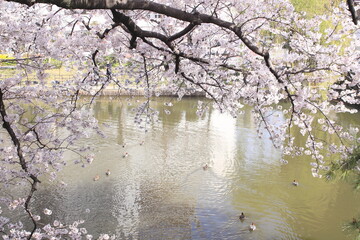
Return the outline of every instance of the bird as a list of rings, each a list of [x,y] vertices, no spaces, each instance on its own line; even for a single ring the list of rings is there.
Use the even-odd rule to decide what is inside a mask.
[[[207,163],[203,166],[203,170],[207,170],[209,167]]]
[[[110,171],[109,168],[106,172],[106,175],[109,176],[110,175]]]
[[[125,142],[124,144],[123,142],[122,147],[125,148],[126,144]]]
[[[249,227],[249,230],[252,231],[256,230],[256,225],[252,222]]]
[[[126,152],[123,156],[123,158],[128,157],[129,154]]]
[[[293,180],[292,185],[297,186],[300,184],[295,180]]]
[[[242,212],[240,216],[239,217],[240,220],[244,220],[245,218],[245,216],[243,212]]]
[[[140,142],[140,146],[141,146],[145,143],[144,142],[145,141]]]
[[[100,176],[98,175],[96,175],[93,180],[96,181],[98,181],[100,178]]]

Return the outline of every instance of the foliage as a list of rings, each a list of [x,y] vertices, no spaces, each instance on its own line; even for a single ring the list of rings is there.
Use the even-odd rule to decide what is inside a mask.
[[[341,161],[333,162],[330,171],[326,174],[329,179],[335,178],[338,174],[335,173],[339,172],[340,178],[345,179],[351,179],[354,183],[354,187],[356,190],[360,190],[360,146],[357,146],[352,150],[350,154],[349,154],[343,159]]]
[[[353,218],[351,222],[347,223],[343,228],[344,231],[353,232],[358,232],[358,234],[355,240],[359,240],[360,238],[360,223],[359,218]]]
[[[52,59],[48,58],[44,60],[45,65],[46,64],[49,64],[54,67],[54,68],[59,69],[62,67],[62,62],[55,59]]]
[[[334,179],[338,177],[345,180],[351,181],[354,185],[354,189],[358,191],[360,190],[360,146],[356,146],[351,152],[351,153],[346,155],[343,160],[332,162],[330,170],[326,174],[326,179]],[[359,233],[356,239],[360,239],[360,222],[359,218],[353,218],[353,220],[345,225],[343,230],[346,231],[352,232],[354,231]]]
[[[340,0],[291,0],[291,1],[294,5],[295,9],[298,11],[303,11],[307,13],[309,17],[312,17],[316,15],[323,14],[326,12],[326,8],[332,8],[333,6],[337,6],[340,2]]]
[[[0,66],[14,66],[15,64],[14,62],[8,61],[1,61],[2,60],[10,60],[15,58],[9,56],[6,54],[0,54],[0,61]]]
[[[0,212],[0,231],[5,239],[55,238],[78,239],[82,237],[92,238],[85,229],[77,228],[81,221],[65,226],[58,222],[39,227],[40,213],[31,207],[40,181],[55,180],[58,172],[67,164],[62,155],[67,151],[75,152],[79,156],[74,163],[84,165],[92,163],[91,148],[77,145],[77,139],[89,137],[89,131],[93,130],[101,134],[96,121],[86,107],[79,103],[83,95],[91,95],[88,105],[112,84],[117,86],[116,90],[131,94],[134,90],[143,89],[146,100],[134,109],[137,113],[135,123],[144,128],[160,114],[151,107],[151,98],[163,89],[175,95],[180,99],[185,95],[201,92],[211,99],[214,107],[235,117],[243,113],[244,104],[252,105],[261,138],[264,129],[276,148],[282,151],[283,156],[305,154],[312,157],[313,177],[320,177],[319,171],[324,169],[328,159],[351,153],[351,146],[360,142],[353,134],[334,117],[334,113],[358,112],[345,106],[343,102],[333,102],[340,98],[359,105],[355,90],[346,88],[349,83],[352,87],[360,85],[359,53],[355,50],[359,41],[352,35],[356,29],[350,18],[346,4],[334,4],[319,10],[326,1],[306,1],[308,16],[300,10],[295,11],[304,1],[296,1],[293,6],[288,0],[232,1],[213,0],[205,1],[172,0],[152,1],[112,1],[98,0],[68,1],[54,0],[50,1],[0,0],[1,20],[0,51],[14,57],[17,69],[14,75],[4,77],[0,83],[0,114],[4,137],[0,150],[1,155],[0,178],[1,189],[8,193],[14,184],[28,189],[22,196],[14,197],[9,193],[0,198],[0,204],[11,212]],[[64,69],[77,69],[74,78],[52,85],[53,77],[46,72],[54,66],[45,59],[55,60]],[[16,209],[24,209],[31,226],[12,221],[10,213]],[[291,134],[290,129],[298,129],[305,139],[305,145],[297,145],[297,140]],[[336,141],[321,138],[314,127],[315,123],[323,131],[329,132]],[[280,124],[271,120],[274,112],[284,115],[284,122]],[[322,95],[322,87],[331,84],[328,79],[334,79],[337,84],[328,88],[326,99]],[[200,102],[197,113],[200,117],[206,110],[207,105]],[[36,87],[27,83],[31,76],[36,76]],[[331,23],[329,28],[320,29],[322,23]],[[347,44],[332,44],[341,40],[347,40]],[[100,235],[99,239],[110,239],[109,235]],[[349,161],[347,171],[355,166]],[[44,214],[51,214],[51,209],[44,209]],[[345,79],[351,71],[352,81]],[[322,118],[313,117],[319,112]],[[120,82],[125,76],[130,80]],[[279,104],[285,101],[289,104],[285,106]],[[263,33],[272,33],[273,38]],[[285,40],[287,47],[282,48]]]

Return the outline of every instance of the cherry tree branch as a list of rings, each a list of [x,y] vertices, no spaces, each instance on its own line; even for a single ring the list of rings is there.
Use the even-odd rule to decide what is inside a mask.
[[[200,83],[194,81],[194,80],[187,76],[186,75],[184,72],[181,72],[180,75],[189,82],[190,82],[195,85],[200,87],[203,91],[211,97],[219,107],[222,112],[222,108],[221,105],[218,100],[214,97],[214,95],[210,92]]]
[[[355,25],[359,24],[358,23],[358,17],[356,11],[354,7],[354,0],[346,0],[348,7],[349,10],[351,14],[352,19]]]
[[[2,126],[6,131],[10,137],[17,151],[17,156],[18,156],[21,167],[28,175],[32,181],[31,182],[31,188],[24,205],[25,209],[25,210],[28,214],[34,226],[28,238],[30,240],[37,227],[37,224],[30,210],[29,205],[33,195],[37,188],[38,183],[40,183],[39,179],[36,176],[29,172],[26,160],[25,159],[22,149],[20,141],[10,123],[7,119],[7,114],[4,101],[3,92],[1,88],[0,91],[0,112],[1,118],[3,123]]]
[[[119,22],[125,25],[127,31],[133,36],[130,42],[130,48],[136,48],[136,38],[139,37],[146,43],[158,50],[166,52],[175,56],[176,64],[175,73],[177,73],[179,69],[180,57],[188,59],[194,62],[198,62],[206,64],[210,64],[209,61],[201,58],[192,56],[178,50],[175,50],[171,42],[185,35],[191,31],[198,24],[191,23],[184,29],[177,33],[173,35],[168,37],[160,33],[149,31],[145,31],[140,28],[132,19],[124,14],[114,10],[112,10],[113,15],[114,19],[116,25],[120,25]],[[161,41],[167,45],[170,49],[170,50],[159,47],[155,45],[151,42],[145,38],[155,38]],[[219,66],[235,71],[239,72],[243,72],[243,69],[236,68],[227,64],[220,64]]]
[[[339,133],[328,117],[321,109],[319,106],[308,100],[306,100],[307,103],[315,107],[321,114],[326,120],[327,124],[333,129],[339,140],[343,146],[346,146],[341,137]]]

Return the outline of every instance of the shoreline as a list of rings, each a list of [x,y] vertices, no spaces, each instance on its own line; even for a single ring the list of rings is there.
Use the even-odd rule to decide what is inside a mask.
[[[143,89],[130,89],[126,90],[120,89],[102,89],[98,94],[98,96],[145,96],[145,90]],[[151,96],[157,96],[174,97],[178,97],[178,94],[174,94],[174,93],[165,89],[160,89],[155,91],[155,90],[151,91]],[[205,97],[205,93],[201,92],[194,92],[196,93],[188,94],[186,94],[182,97]],[[85,96],[92,96],[97,93],[96,92],[96,91],[92,93],[86,92],[80,92],[80,95]]]

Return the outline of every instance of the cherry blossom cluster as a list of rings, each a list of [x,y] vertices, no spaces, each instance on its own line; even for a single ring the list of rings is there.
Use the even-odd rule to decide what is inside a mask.
[[[3,239],[60,239],[65,236],[71,239],[92,238],[85,229],[77,226],[83,222],[77,222],[69,226],[62,225],[59,221],[40,227],[37,223],[41,220],[40,213],[35,213],[31,208],[32,195],[36,193],[36,187],[44,179],[55,180],[58,172],[68,164],[62,156],[68,150],[80,156],[74,162],[83,166],[92,162],[91,148],[78,145],[78,140],[90,137],[93,132],[101,133],[89,106],[103,91],[111,89],[122,94],[143,94],[145,101],[134,107],[135,115],[134,123],[145,129],[154,121],[158,121],[162,115],[152,107],[152,98],[164,94],[172,94],[179,100],[186,95],[202,94],[212,100],[213,107],[234,117],[246,113],[241,109],[246,105],[252,106],[260,137],[270,138],[274,146],[283,152],[283,163],[287,163],[286,156],[308,155],[312,158],[311,173],[314,177],[321,177],[328,169],[327,163],[340,155],[344,157],[351,152],[352,147],[360,142],[357,128],[348,129],[337,122],[336,113],[357,113],[347,105],[360,104],[359,90],[360,82],[359,52],[355,49],[360,44],[355,34],[356,29],[344,0],[339,6],[332,6],[325,14],[311,17],[302,12],[296,11],[289,0],[269,0],[247,1],[229,0],[189,1],[185,0],[127,1],[112,1],[96,0],[97,5],[89,1],[48,1],[0,0],[0,52],[9,55],[9,59],[0,61],[16,68],[0,72],[0,113],[3,128],[0,151],[0,185],[9,193],[14,185],[30,188],[30,194],[13,198],[0,196],[0,204],[11,211],[20,207],[25,209],[34,228],[25,230],[23,225],[0,212],[0,232],[5,234]],[[61,64],[61,71],[69,71],[71,78],[58,80],[48,71],[55,68],[54,62]],[[197,113],[200,117],[210,106],[204,101],[199,102]],[[173,102],[168,102],[164,114],[171,114]],[[103,234],[98,239],[113,239],[109,235]],[[51,210],[46,209],[43,214],[52,214]]]

